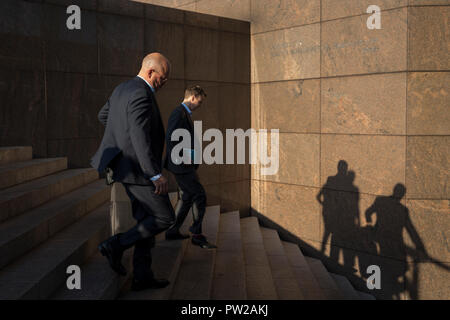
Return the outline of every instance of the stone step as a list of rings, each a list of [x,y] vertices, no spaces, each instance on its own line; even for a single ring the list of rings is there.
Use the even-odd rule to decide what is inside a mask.
[[[5,164],[23,161],[31,160],[32,158],[32,147],[30,146],[11,146],[9,147],[0,147],[0,166]]]
[[[82,266],[83,262],[94,254],[97,250],[98,244],[107,237],[110,231],[109,220],[109,203],[106,203],[67,228],[58,233],[41,245],[22,257],[0,271],[0,299],[46,299],[52,295],[58,288],[66,282],[68,275],[66,272],[68,266],[73,265]],[[85,284],[81,283],[82,289]]]
[[[358,296],[359,294],[359,299],[362,300],[376,300],[376,298],[372,295],[361,291],[357,291]]]
[[[0,191],[0,222],[4,221],[45,203],[50,200],[60,196],[98,179],[98,174],[96,170],[88,168],[82,169],[69,169],[24,183]]]
[[[6,164],[0,166],[0,189],[3,189],[28,181],[48,175],[53,173],[67,169],[67,158],[63,157],[64,158],[52,158],[36,159],[25,161]]]
[[[243,254],[244,258],[246,285],[247,299],[252,300],[277,300],[278,297],[273,278],[269,260],[267,256],[263,238],[258,221],[256,217],[249,217],[241,219],[241,233]]]
[[[156,236],[156,246],[152,250],[152,270],[155,276],[155,277],[169,280],[170,284],[166,287],[162,289],[148,290],[137,292],[130,291],[131,282],[128,282],[124,287],[119,298],[121,300],[166,300],[170,298],[179,270],[183,258],[190,239],[180,240],[173,240],[169,241],[165,240],[165,231]],[[180,227],[180,232],[186,234],[189,227],[192,223],[192,215],[190,210],[181,228]],[[177,196],[177,192],[168,194],[173,206],[176,206]]]
[[[303,254],[300,249],[296,244],[284,241],[282,241],[283,246],[290,265],[296,277],[297,281],[305,299],[310,300],[323,300],[327,298],[325,294],[320,287],[319,284],[311,270]]]
[[[201,300],[210,299],[211,295],[211,286],[213,277],[215,254],[216,256],[216,249],[204,249],[194,245],[189,240],[176,277],[170,297],[170,299],[181,300]],[[210,243],[216,244],[218,239],[219,220],[220,214],[220,206],[209,206],[206,210],[202,225],[203,233],[207,238]],[[190,226],[190,220],[181,231],[186,233],[186,226]]]
[[[127,276],[120,276],[110,268],[106,258],[97,251],[87,261],[81,268],[81,281],[82,285],[81,290],[69,290],[64,283],[51,297],[52,300],[112,300],[117,298],[121,289],[127,281],[131,278],[132,250],[127,250],[122,257],[122,263],[127,269]]]
[[[304,257],[307,262],[319,285],[326,296],[326,299],[331,300],[342,300],[343,298],[340,292],[339,288],[334,280],[321,261],[317,259],[310,257]]]
[[[220,214],[219,230],[217,242],[216,257],[214,268],[214,273],[211,294],[211,299],[216,300],[247,300],[245,267],[241,236],[240,217],[239,211],[232,212]]]
[[[0,268],[4,267],[36,246],[53,236],[54,234],[78,220],[86,214],[104,203],[109,199],[110,193],[110,187],[105,184],[103,180],[98,180],[71,192],[21,215],[5,222],[0,225]]]
[[[290,265],[283,246],[278,234],[276,230],[261,227],[261,232],[267,257],[269,261],[273,279],[279,300],[303,300],[304,298],[296,279],[296,277]]]
[[[360,300],[360,296],[359,295],[346,277],[334,273],[330,273],[331,277],[332,276],[339,288],[342,296],[344,300]]]
[[[130,280],[122,290],[122,293],[119,298],[121,300],[168,300],[172,292],[179,269],[189,241],[189,239],[177,240],[168,241],[166,240],[157,242],[155,248],[152,249],[152,270],[156,278],[167,279],[170,283],[167,287],[160,289],[152,289],[135,292],[130,290],[131,282]]]
[[[166,298],[168,289],[170,286],[163,289],[153,290],[147,290],[139,292],[129,292],[131,283],[132,269],[132,261],[133,249],[129,249],[123,254],[122,262],[128,271],[126,276],[120,276],[111,269],[105,257],[97,252],[82,266],[82,283],[85,284],[82,290],[68,290],[65,285],[61,286],[51,298],[57,300],[100,300],[123,299],[130,299],[134,300]],[[156,247],[152,249],[152,254],[153,258],[152,269],[157,277],[166,278],[173,282],[170,275],[166,276],[169,266],[173,264],[174,266],[179,265],[183,252],[185,246],[186,248],[187,240],[181,241],[176,241],[166,242],[159,234],[157,240]],[[128,196],[122,192],[115,193],[111,191],[111,201],[129,201]],[[177,192],[169,193],[172,205],[175,205],[177,200]],[[175,275],[178,270],[175,270]]]

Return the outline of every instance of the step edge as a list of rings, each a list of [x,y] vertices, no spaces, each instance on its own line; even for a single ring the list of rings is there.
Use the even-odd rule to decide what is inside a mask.
[[[339,287],[338,285],[325,266],[321,260],[313,257],[305,256],[305,258],[308,264],[312,261],[321,265],[321,267],[317,268],[312,268],[310,264],[309,266],[319,285],[320,287],[320,282],[318,278],[318,275],[316,275],[316,272],[320,272],[321,275],[325,277],[327,283],[332,285],[330,288],[320,288],[327,291],[331,290],[334,291],[337,295],[336,297],[332,297],[328,296],[328,299],[343,299],[342,295],[340,292]]]
[[[4,199],[0,199],[0,204],[6,207],[10,206],[15,201],[19,201],[20,198],[30,196],[36,192],[43,192],[64,181],[69,181],[76,178],[81,177],[83,181],[81,185],[73,188],[68,188],[69,191],[56,192],[55,194],[49,195],[49,199],[32,203],[28,206],[13,213],[9,212],[3,216],[0,216],[0,223],[3,223],[20,215],[30,210],[32,210],[48,202],[65,195],[99,179],[91,177],[89,176],[93,174],[92,170],[86,169],[82,171],[80,169],[68,169],[62,171],[56,172],[46,176],[31,180],[0,190],[0,194],[4,194]],[[72,170],[80,170],[79,172],[74,172],[72,175],[64,176],[54,182],[46,181],[41,185],[32,189],[24,190],[11,190],[20,186],[23,187],[28,184],[30,185],[37,180],[49,180],[53,176]]]
[[[53,211],[51,215],[47,214],[45,208],[37,207],[14,218],[5,222],[1,227],[5,228],[9,227],[17,219],[25,219],[30,215],[36,214],[36,210],[40,214],[44,216],[44,218],[33,222],[33,224],[26,224],[21,231],[20,234],[15,234],[0,244],[0,248],[5,247],[5,250],[15,241],[20,241],[20,238],[25,237],[29,234],[32,234],[36,230],[42,226],[46,231],[47,235],[43,241],[37,241],[28,248],[24,250],[18,255],[8,261],[4,264],[0,266],[0,270],[13,263],[22,256],[28,253],[50,239],[55,235],[78,222],[92,212],[105,205],[109,202],[107,199],[91,210],[89,210],[87,205],[90,200],[95,198],[104,191],[107,187],[101,189],[100,188],[94,193],[87,194],[86,196],[81,199],[71,200],[70,203],[66,203],[60,206],[57,210]],[[59,227],[51,232],[49,224],[55,219],[57,219],[78,206],[83,207],[81,214],[77,212],[75,220],[65,224],[60,229]],[[47,203],[42,206],[50,205],[50,201]],[[16,224],[22,225],[20,220]]]
[[[290,275],[289,279],[295,281],[295,286],[302,297],[297,300],[304,300],[305,298],[300,286],[298,282],[293,268],[289,262],[289,258],[284,246],[283,242],[279,236],[278,231],[275,229],[260,226],[261,234],[263,243],[266,249],[266,243],[272,242],[276,242],[281,248],[281,254],[269,254],[266,250],[266,254],[269,260],[269,264],[272,270],[273,271],[272,265],[270,262],[270,256],[284,256],[287,261],[287,265],[286,266]],[[275,279],[278,279],[273,276],[273,272],[272,271],[272,276],[274,280],[274,284],[279,298],[281,300],[279,290],[282,289],[276,283]],[[275,237],[265,237],[263,232],[270,232],[275,234]]]
[[[109,221],[105,221],[104,223],[99,224],[87,239],[76,239],[77,242],[75,250],[61,254],[60,255],[55,264],[48,268],[47,272],[38,276],[37,279],[33,279],[33,281],[28,281],[25,283],[30,284],[25,292],[23,293],[15,299],[21,299],[25,297],[34,289],[39,291],[38,299],[45,299],[52,295],[57,290],[61,284],[53,286],[53,288],[47,297],[42,297],[40,291],[41,282],[63,263],[90,241],[94,241],[93,238],[103,232],[109,233]],[[44,242],[34,248],[34,250],[44,250],[40,246],[45,244],[49,245],[53,242],[57,242],[61,241],[56,237],[60,237],[64,234],[71,233],[69,232],[78,227],[83,223],[88,225],[89,220],[86,220],[97,214],[107,216],[107,212],[109,215],[109,206],[105,203],[89,213],[74,223],[60,231]],[[26,263],[26,256],[32,253],[28,252],[20,257],[24,261],[19,261],[17,260],[12,263],[22,264]],[[14,270],[2,270],[6,273],[3,275],[14,273]],[[78,264],[82,265],[91,255],[90,255]],[[76,240],[70,239],[69,241],[74,241]],[[12,266],[10,264],[7,268]]]

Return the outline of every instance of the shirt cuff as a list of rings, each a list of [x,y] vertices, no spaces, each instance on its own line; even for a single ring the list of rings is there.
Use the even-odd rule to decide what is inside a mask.
[[[161,176],[161,174],[157,174],[159,175],[156,175],[150,178],[151,181],[155,181],[159,179]]]

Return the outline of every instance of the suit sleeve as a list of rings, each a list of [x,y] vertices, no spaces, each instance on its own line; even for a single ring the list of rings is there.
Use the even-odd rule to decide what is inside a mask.
[[[109,100],[108,98],[108,100],[106,103],[99,112],[98,114],[98,118],[101,123],[105,126],[106,126],[109,112],[110,107]]]
[[[140,93],[139,91],[135,93],[128,106],[128,121],[130,138],[138,159],[140,165],[143,172],[150,177],[156,176],[161,173],[161,169],[158,164],[151,150],[151,145],[152,143],[150,135],[150,131],[152,103],[150,98],[144,93]]]

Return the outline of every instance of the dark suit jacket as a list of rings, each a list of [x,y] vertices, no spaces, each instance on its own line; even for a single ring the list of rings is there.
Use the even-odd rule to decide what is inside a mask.
[[[198,168],[199,164],[186,164],[184,163],[176,164],[172,161],[171,154],[172,150],[174,146],[182,141],[171,141],[172,132],[180,128],[188,130],[191,136],[191,149],[194,149],[194,139],[197,139],[194,135],[194,128],[193,123],[191,117],[185,108],[181,103],[179,106],[174,109],[169,118],[168,123],[166,135],[166,146],[167,146],[165,159],[164,162],[164,167],[174,174],[181,174],[188,173],[194,171]]]
[[[113,177],[114,181],[143,185],[150,185],[154,184],[148,179],[162,172],[162,160],[165,132],[158,105],[151,89],[143,79],[136,77],[117,86],[108,100],[98,114],[98,118],[102,124],[106,126],[103,138],[99,148],[91,160],[91,166],[103,173],[107,166],[114,171]]]

